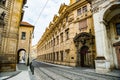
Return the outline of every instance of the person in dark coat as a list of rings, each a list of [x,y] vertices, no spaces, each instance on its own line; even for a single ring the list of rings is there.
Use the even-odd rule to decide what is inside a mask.
[[[34,74],[34,65],[33,67],[32,62],[30,62],[30,69],[32,73],[33,76]]]

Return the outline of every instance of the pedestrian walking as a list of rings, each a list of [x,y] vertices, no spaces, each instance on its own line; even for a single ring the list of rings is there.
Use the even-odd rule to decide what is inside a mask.
[[[34,65],[33,67],[32,62],[30,62],[30,69],[32,73],[33,76],[34,74]]]

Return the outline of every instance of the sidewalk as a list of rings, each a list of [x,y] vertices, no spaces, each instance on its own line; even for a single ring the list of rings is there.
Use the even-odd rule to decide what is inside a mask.
[[[34,76],[35,75],[32,75],[30,70],[29,67],[24,64],[17,64],[17,70],[13,72],[4,72],[0,73],[0,80],[36,80]]]

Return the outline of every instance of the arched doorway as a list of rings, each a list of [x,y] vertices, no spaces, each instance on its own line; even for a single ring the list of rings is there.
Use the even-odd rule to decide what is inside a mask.
[[[25,58],[26,60],[26,50],[24,49],[20,49],[18,50],[17,59],[17,63],[25,63],[26,62]]]
[[[87,59],[88,49],[89,49],[88,46],[82,46],[80,50],[80,56],[81,66],[83,67],[88,66],[88,57]],[[86,63],[87,61],[87,65]]]

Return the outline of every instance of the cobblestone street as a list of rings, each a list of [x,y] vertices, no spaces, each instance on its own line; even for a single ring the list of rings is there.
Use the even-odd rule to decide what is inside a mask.
[[[95,73],[94,69],[85,68],[75,67],[62,66],[58,65],[51,64],[47,63],[39,62],[34,61],[33,64],[35,68],[35,75],[38,80],[120,80],[119,74],[120,76],[120,74],[118,70],[114,71],[104,74]]]

